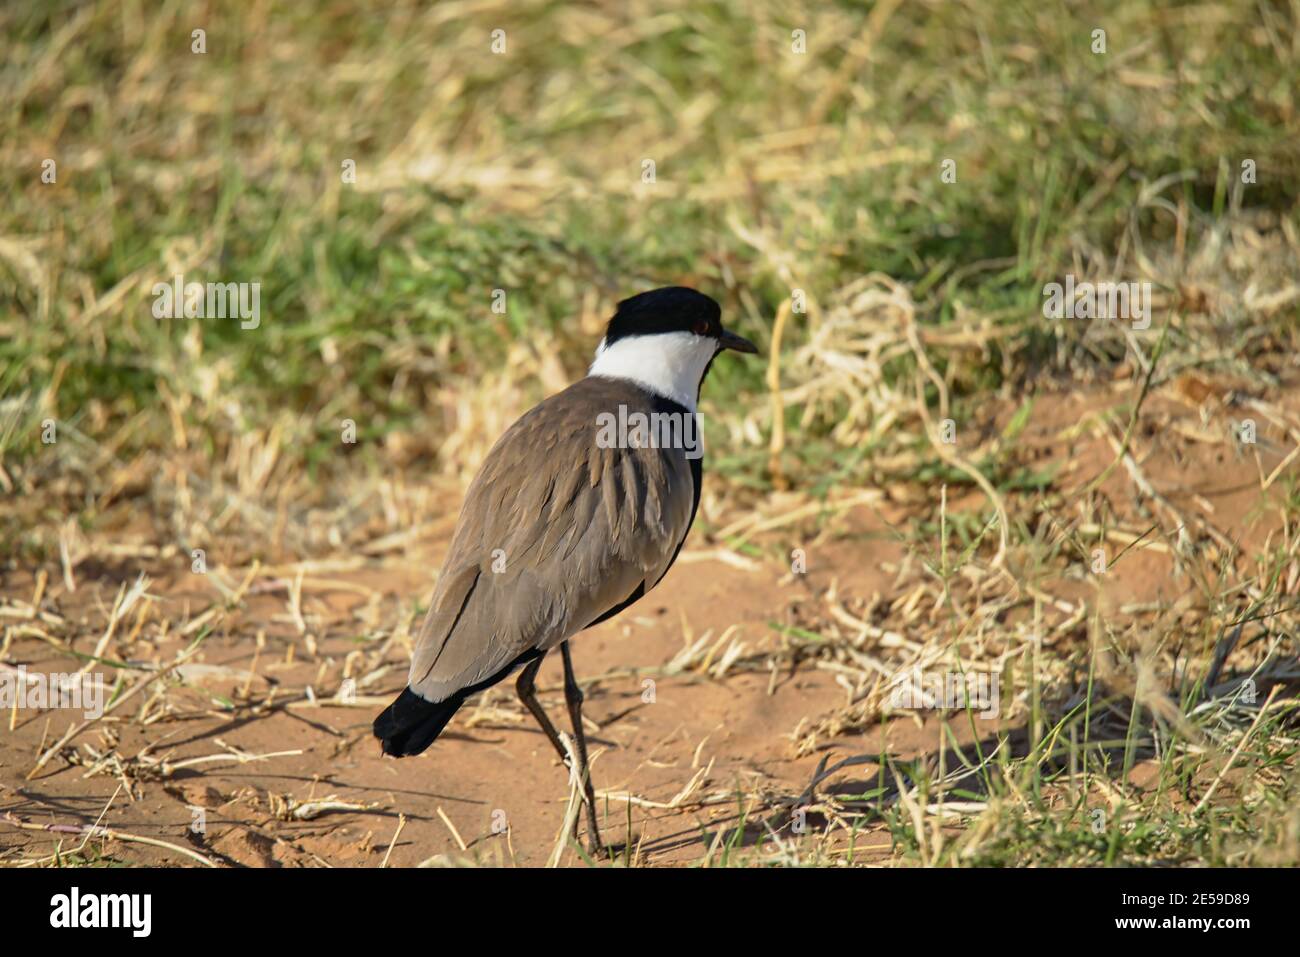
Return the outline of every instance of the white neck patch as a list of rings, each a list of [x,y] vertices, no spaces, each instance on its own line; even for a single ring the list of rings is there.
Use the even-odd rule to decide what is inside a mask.
[[[718,348],[717,339],[681,331],[640,336],[626,336],[608,347],[602,339],[588,375],[629,380],[658,395],[677,402],[691,412],[695,412],[701,378]]]

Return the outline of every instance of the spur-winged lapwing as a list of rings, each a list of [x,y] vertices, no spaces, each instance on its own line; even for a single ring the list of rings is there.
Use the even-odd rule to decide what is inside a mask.
[[[415,642],[407,688],[373,723],[384,752],[399,757],[421,753],[434,741],[466,698],[522,668],[516,683],[519,697],[567,764],[567,749],[536,697],[534,681],[545,654],[559,646],[563,659],[566,699],[574,733],[574,752],[587,810],[589,850],[602,851],[581,715],[583,695],[574,675],[568,639],[632,605],[663,578],[682,547],[700,500],[702,469],[694,418],[701,385],[715,357],[725,348],[755,354],[753,343],[722,328],[719,305],[711,298],[689,288],[673,287],[644,292],[619,303],[586,377],[528,411],[497,440],[470,486],[428,611]],[[612,423],[634,425],[619,434]]]

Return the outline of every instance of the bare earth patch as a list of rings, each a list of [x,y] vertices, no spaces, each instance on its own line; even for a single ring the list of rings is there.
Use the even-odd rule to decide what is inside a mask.
[[[1254,709],[1243,712],[1234,742],[1269,708],[1295,703],[1294,613],[1300,565],[1277,478],[1261,489],[1300,438],[1300,409],[1291,390],[1246,396],[1208,378],[1176,383],[1149,396],[1129,440],[1130,467],[1117,458],[1122,432],[1099,414],[1132,402],[1139,383],[1125,379],[1038,398],[1021,426],[1015,461],[1052,477],[1037,493],[1006,492],[1015,532],[1001,568],[991,563],[990,503],[972,484],[898,485],[863,503],[781,521],[779,496],[763,512],[710,515],[664,583],[626,613],[574,640],[607,839],[628,843],[621,860],[663,866],[729,861],[936,862],[953,846],[976,855],[1018,797],[1008,761],[1028,761],[1051,771],[1040,800],[1051,806],[1109,813],[1156,792],[1172,734],[1182,735],[1197,755],[1169,809],[1242,801],[1269,771],[1230,763],[1205,729],[1188,728],[1197,701],[1180,692],[1190,674],[1213,669],[1211,701],[1253,676]],[[337,553],[190,573],[189,556],[145,536],[121,559],[123,540],[83,542],[75,560],[5,577],[0,591],[5,663],[35,673],[88,668],[133,697],[62,742],[82,715],[22,708],[2,716],[12,729],[0,738],[0,855],[7,864],[72,860],[219,866],[410,866],[428,861],[540,866],[552,860],[569,796],[566,773],[507,682],[481,695],[424,756],[400,761],[381,758],[369,722],[404,682],[411,635],[446,544],[446,522],[429,521],[441,530],[359,562]],[[1002,678],[998,717],[892,706],[892,682],[908,670],[979,669]],[[1248,615],[1271,549],[1282,551],[1268,613]],[[559,662],[548,660],[538,680],[544,707],[563,717]],[[1222,438],[1252,408],[1260,426],[1256,445],[1231,445]],[[989,409],[987,434],[1004,430],[1017,408]],[[1085,697],[1093,702],[1087,725],[1063,721]],[[974,529],[983,543],[963,553],[960,529]],[[78,831],[89,824],[155,844]],[[805,555],[806,571],[790,570],[793,549]],[[1120,461],[1086,497],[1080,489]],[[582,862],[571,843],[559,861]],[[1104,626],[1087,607],[1107,608]],[[1222,650],[1235,619],[1238,639]],[[1098,547],[1107,567],[1091,567]]]

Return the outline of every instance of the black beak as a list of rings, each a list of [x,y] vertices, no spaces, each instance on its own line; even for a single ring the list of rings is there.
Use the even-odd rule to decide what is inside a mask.
[[[758,348],[750,341],[729,331],[724,330],[719,339],[722,349],[731,349],[743,353],[754,354],[758,354]]]

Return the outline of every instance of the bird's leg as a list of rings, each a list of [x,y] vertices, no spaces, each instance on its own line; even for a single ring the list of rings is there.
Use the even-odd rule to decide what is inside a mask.
[[[535,678],[545,656],[544,653],[524,666],[516,682],[516,690],[521,701],[537,721],[562,760],[567,764],[568,754],[556,729],[538,700],[535,685]]]
[[[565,768],[570,768],[572,759],[570,752],[561,740],[558,732],[538,700],[535,687],[535,678],[544,657],[544,653],[523,667],[516,684],[516,689],[520,699],[537,721],[547,736]],[[579,818],[575,815],[572,827],[572,836],[576,841],[578,834]]]
[[[588,823],[588,852],[594,856],[604,854],[605,847],[600,838],[596,810],[594,788],[591,780],[581,710],[584,696],[574,674],[568,640],[561,644],[565,678],[565,694],[575,738],[575,748],[578,764],[577,770],[584,789]]]

